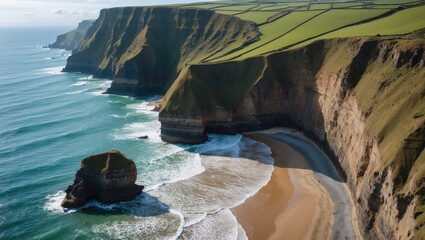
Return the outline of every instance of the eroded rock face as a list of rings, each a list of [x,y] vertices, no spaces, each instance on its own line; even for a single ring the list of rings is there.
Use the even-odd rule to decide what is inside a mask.
[[[254,22],[246,21],[233,16],[218,14],[211,10],[195,9],[188,9],[169,7],[126,7],[101,10],[99,18],[88,32],[86,37],[81,44],[68,59],[64,71],[71,72],[80,72],[92,74],[96,77],[114,79],[107,93],[136,96],[146,94],[164,94],[176,78],[181,69],[188,64],[199,63],[219,52],[231,52],[259,39],[260,34]]]
[[[297,128],[316,141],[332,159],[346,179],[355,203],[359,228],[364,239],[409,239],[413,236],[417,239],[422,239],[420,233],[425,231],[424,223],[421,219],[425,202],[423,171],[420,167],[424,158],[425,132],[425,114],[423,108],[425,104],[424,59],[425,40],[421,39],[408,40],[404,39],[351,38],[319,41],[303,48],[256,57],[245,60],[212,64],[191,65],[181,71],[180,75],[165,96],[159,116],[161,123],[161,136],[164,141],[173,142],[182,141],[196,143],[204,141],[206,132],[231,133],[280,126]]]
[[[83,206],[88,200],[95,199],[101,203],[108,204],[124,201],[129,201],[141,193],[144,187],[135,184],[137,176],[137,170],[133,161],[125,157],[121,152],[114,150],[85,158],[81,162],[81,169],[76,173],[76,177],[73,184],[66,189],[66,196],[61,205],[65,208],[77,208]]]

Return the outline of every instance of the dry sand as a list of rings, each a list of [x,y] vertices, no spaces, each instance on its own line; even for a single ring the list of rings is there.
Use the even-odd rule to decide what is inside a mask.
[[[272,156],[275,160],[275,166],[270,181],[258,192],[253,196],[248,199],[242,204],[232,209],[232,211],[250,239],[330,239],[333,222],[333,204],[329,195],[314,177],[308,163],[301,154],[288,145],[280,141],[267,137],[249,134],[248,137],[266,144],[272,149]]]

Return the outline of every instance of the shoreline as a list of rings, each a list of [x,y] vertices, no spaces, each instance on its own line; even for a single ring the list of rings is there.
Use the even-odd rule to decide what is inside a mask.
[[[339,238],[359,239],[358,231],[354,224],[352,202],[344,183],[340,179],[328,158],[319,154],[320,149],[302,135],[281,129],[271,129],[271,130],[251,132],[243,135],[257,141],[261,142],[272,148],[272,156],[275,161],[270,181],[257,192],[243,203],[231,209],[237,220],[244,229],[249,239],[307,239],[318,238],[322,239]],[[347,213],[352,217],[347,220]]]

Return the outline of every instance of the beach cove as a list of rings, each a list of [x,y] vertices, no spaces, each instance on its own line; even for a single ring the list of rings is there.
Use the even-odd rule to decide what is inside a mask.
[[[351,196],[329,159],[313,142],[295,130],[276,128],[268,130],[246,133],[245,136],[265,144],[271,148],[274,161],[274,169],[269,182],[253,196],[232,210],[239,222],[244,228],[249,239],[361,239],[357,227]]]

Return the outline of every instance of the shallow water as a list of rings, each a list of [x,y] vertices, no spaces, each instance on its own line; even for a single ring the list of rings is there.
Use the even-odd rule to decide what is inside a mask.
[[[204,144],[192,146],[165,144],[160,139],[160,124],[157,119],[158,115],[145,102],[157,96],[150,96],[140,99],[101,94],[110,86],[111,80],[93,78],[88,75],[77,73],[61,73],[70,51],[41,48],[45,44],[53,42],[58,34],[65,32],[65,28],[4,29],[0,30],[0,233],[0,239],[172,239],[181,236],[186,239],[226,238],[230,239],[243,238],[243,232],[228,208],[237,205],[253,194],[267,182],[272,171],[270,149],[266,146],[238,135],[232,136],[210,135],[210,141]],[[105,206],[94,201],[77,210],[64,212],[60,205],[64,195],[63,191],[73,180],[82,158],[111,149],[118,149],[134,160],[139,171],[137,182],[145,186],[146,191],[134,200],[129,202]],[[138,140],[137,136],[149,135],[149,140]]]

